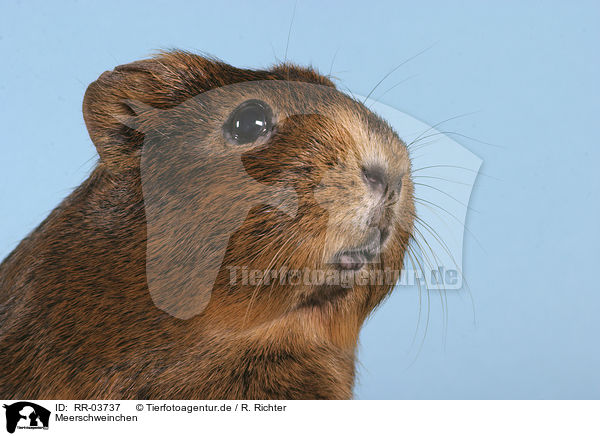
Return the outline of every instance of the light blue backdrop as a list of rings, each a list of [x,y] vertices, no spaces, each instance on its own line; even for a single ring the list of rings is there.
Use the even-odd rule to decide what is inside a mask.
[[[287,58],[328,72],[334,58],[333,73],[352,91],[364,95],[394,66],[434,43],[433,47],[392,74],[375,96],[407,77],[413,77],[384,95],[381,101],[432,125],[447,118],[474,111],[472,115],[448,121],[444,128],[502,146],[495,147],[455,136],[457,140],[484,160],[473,194],[467,226],[476,239],[466,236],[464,270],[470,290],[449,291],[444,309],[438,292],[431,294],[429,310],[424,299],[419,325],[417,292],[401,289],[376,312],[362,333],[357,398],[433,399],[438,398],[600,398],[600,289],[597,278],[600,242],[598,197],[600,177],[597,169],[600,158],[598,58],[600,7],[597,2],[460,2],[331,2],[298,0]],[[20,2],[6,0],[0,4],[0,195],[0,257],[4,257],[56,204],[86,177],[96,158],[81,115],[81,102],[86,86],[104,70],[149,55],[155,49],[176,47],[210,53],[238,66],[263,67],[284,58],[293,2],[184,2],[180,1]]]

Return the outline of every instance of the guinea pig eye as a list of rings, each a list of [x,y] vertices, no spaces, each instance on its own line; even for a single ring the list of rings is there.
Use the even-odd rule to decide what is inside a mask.
[[[230,116],[224,127],[225,136],[231,141],[240,145],[256,141],[260,137],[267,135],[272,130],[272,110],[266,103],[258,100],[250,100],[243,103],[234,110]]]

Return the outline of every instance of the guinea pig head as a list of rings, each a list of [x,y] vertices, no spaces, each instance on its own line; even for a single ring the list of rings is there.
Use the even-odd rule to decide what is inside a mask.
[[[327,311],[335,307],[350,307],[366,315],[389,293],[398,275],[413,227],[414,205],[410,162],[406,146],[389,125],[359,102],[338,91],[331,81],[311,70],[285,64],[266,71],[237,69],[221,62],[182,52],[170,52],[106,72],[88,89],[84,103],[84,118],[106,170],[116,174],[139,171],[147,226],[146,268],[148,289],[156,306],[182,320],[205,315],[231,326],[269,321],[297,310]],[[391,272],[393,279],[382,284],[381,274]]]

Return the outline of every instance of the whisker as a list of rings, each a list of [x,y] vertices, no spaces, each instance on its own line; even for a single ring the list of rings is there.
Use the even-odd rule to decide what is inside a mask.
[[[477,213],[482,213],[479,211],[474,209],[470,206],[460,201],[451,195],[442,190],[427,184],[420,183],[414,182],[413,184],[416,186],[421,186],[429,188],[437,191],[445,195],[454,200],[458,203],[465,207],[469,210],[471,210]]]
[[[349,92],[352,97],[355,101],[359,101],[358,100],[349,87],[344,84],[341,84],[347,92]]]
[[[285,53],[284,58],[284,63],[287,62],[287,57],[290,40],[293,24],[296,12],[297,2],[297,0],[295,1],[294,6],[289,28],[287,37]]]
[[[470,230],[466,225],[466,224],[462,222],[453,214],[448,211],[444,208],[434,203],[427,200],[425,200],[421,198],[415,198],[415,201],[421,204],[427,208],[427,204],[436,207],[441,210],[445,212],[450,216],[454,218],[458,223],[462,225],[465,230],[470,234],[484,252],[488,253],[486,251],[483,247],[480,242]],[[423,203],[428,203],[426,204]]]
[[[447,122],[460,118],[472,115],[481,111],[474,111],[462,114],[461,114],[448,118],[437,123],[430,127],[424,131],[406,146],[409,147],[422,137],[424,135],[430,131],[435,129],[437,127]]]
[[[455,165],[449,165],[441,164],[439,165],[433,165],[419,168],[415,169],[412,170],[413,173],[427,169],[436,168],[455,168],[464,170],[469,171],[475,173],[477,173],[477,171],[472,169]]]
[[[507,147],[500,145],[491,143],[484,141],[478,139],[458,132],[452,131],[438,131],[438,132],[427,135],[420,139],[425,139],[439,135],[447,135],[458,136],[478,143],[489,146],[502,149],[506,149]]]
[[[427,253],[415,237],[414,240],[430,270],[428,271],[432,272],[436,269],[435,266],[442,263],[439,259],[423,234],[416,226],[414,229],[419,235],[429,250]],[[427,292],[431,292],[435,290],[439,291],[441,305],[443,317],[443,343],[445,347],[447,337],[449,313],[447,299],[447,290],[443,281],[442,283],[442,289],[432,289],[434,290],[427,289]],[[434,265],[429,258],[430,253],[435,263]],[[457,264],[450,253],[449,254],[455,264]]]
[[[435,43],[407,59],[398,65],[385,75],[371,90],[363,100],[363,105],[372,94],[378,87],[388,77],[404,65],[417,57],[431,49],[435,44]]]
[[[416,175],[411,176],[414,178],[422,178],[435,179],[445,181],[447,182],[459,184],[467,186],[471,186],[471,184],[463,182],[456,181],[439,177],[432,176]]]
[[[386,94],[400,85],[408,81],[413,78],[417,77],[419,75],[417,74],[410,76],[396,83],[396,84],[389,88],[379,96],[369,105],[369,109],[371,109],[373,105],[381,100]]]
[[[420,285],[418,282],[418,311],[417,322],[411,343],[410,348],[414,344],[420,323],[421,322],[422,296]],[[413,259],[410,244],[410,240],[406,248],[406,253],[411,264],[413,272],[417,270]],[[405,273],[408,274],[408,272]]]
[[[339,45],[335,52],[331,62],[329,71],[327,75],[328,78],[332,77],[331,76],[335,60],[339,51]]]
[[[421,286],[421,280],[416,281],[419,292],[419,308],[418,319],[416,328],[415,333],[411,342],[409,348],[413,348],[415,344],[416,339],[422,317],[421,313],[422,311],[422,296],[423,290]],[[414,269],[416,263],[423,278],[426,274],[422,265],[419,261],[413,247],[409,244],[407,248],[411,254],[410,259]],[[422,348],[428,330],[429,322],[429,298],[427,298],[428,306],[427,311],[427,315],[425,324],[424,335],[416,352],[415,361]],[[412,237],[410,242],[416,242]],[[415,268],[413,272],[417,272]],[[413,364],[411,363],[408,367],[409,367]]]
[[[441,246],[452,261],[463,282],[463,287],[466,289],[470,299],[473,316],[473,322],[476,326],[476,320],[475,305],[473,297],[469,283],[461,268],[457,263],[449,248],[434,229],[420,217],[414,215],[415,220],[432,236]],[[423,235],[422,234],[419,230],[419,234]]]
[[[441,164],[437,165],[432,165],[419,168],[411,170],[413,173],[428,169],[437,168],[452,168],[464,170],[468,172],[474,173],[480,176],[486,177],[502,182],[503,180],[494,176],[475,170],[468,168],[455,165],[446,165]]]

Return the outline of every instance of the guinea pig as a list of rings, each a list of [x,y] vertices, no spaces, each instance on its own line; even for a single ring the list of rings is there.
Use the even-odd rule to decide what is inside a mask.
[[[0,265],[0,397],[50,399],[351,399],[355,375],[355,356],[360,328],[368,315],[389,295],[398,279],[413,230],[415,211],[411,165],[406,145],[386,122],[369,110],[364,104],[339,91],[331,80],[312,69],[284,63],[267,70],[239,69],[217,60],[175,50],[105,72],[86,90],[82,114],[100,160],[88,179],[70,194]]]

